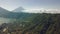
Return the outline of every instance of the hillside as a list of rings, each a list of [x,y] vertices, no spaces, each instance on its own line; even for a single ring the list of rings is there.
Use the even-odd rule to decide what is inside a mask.
[[[5,27],[9,27],[7,29],[7,33],[5,30],[6,33],[15,34],[13,33],[24,34],[59,34],[60,30],[60,26],[59,28],[60,24],[59,26],[60,22],[59,24],[60,20],[60,14],[48,14],[42,13],[44,14],[36,14],[33,16],[29,17],[26,19],[22,21],[20,20],[22,19],[16,19],[14,22],[14,20],[9,23],[6,23],[9,25],[4,27],[7,28]],[[4,29],[4,28],[3,27],[3,29]],[[57,31],[58,31],[58,32],[57,33]]]

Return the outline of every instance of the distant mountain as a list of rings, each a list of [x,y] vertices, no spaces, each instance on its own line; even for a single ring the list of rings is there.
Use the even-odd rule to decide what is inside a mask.
[[[16,8],[16,9],[12,11],[15,12],[23,12],[21,11],[26,10],[22,7],[18,7],[20,8]]]
[[[4,9],[0,7],[0,17],[9,18],[16,18],[14,19],[18,18],[22,18],[20,19],[24,18],[22,19],[33,16],[35,14],[29,13],[19,12],[17,11],[23,10],[22,7],[18,8],[15,10],[13,10],[17,12],[13,12],[12,10],[12,12]]]
[[[11,12],[7,10],[0,7],[0,17],[8,18],[12,16],[14,13]]]
[[[9,11],[4,9],[0,7],[0,14],[1,16],[9,13]]]

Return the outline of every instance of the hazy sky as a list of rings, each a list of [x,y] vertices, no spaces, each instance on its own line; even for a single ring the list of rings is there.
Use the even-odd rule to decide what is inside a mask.
[[[60,9],[60,0],[0,0],[0,7],[2,7],[8,10],[13,10],[17,8],[17,7],[21,7],[29,9],[37,9],[44,8],[49,9],[47,8],[54,9]]]

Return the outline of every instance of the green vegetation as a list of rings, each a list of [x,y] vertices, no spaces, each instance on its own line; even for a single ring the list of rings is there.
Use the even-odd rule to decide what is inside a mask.
[[[11,22],[6,24],[9,24],[7,25],[8,29],[7,28],[8,32],[8,33],[12,34],[16,33],[21,34],[59,34],[60,30],[60,26],[59,28],[60,24],[60,20],[59,22],[60,18],[59,20],[60,16],[60,14],[49,14],[44,13],[40,14],[30,14],[32,15],[25,18],[20,18],[13,20],[9,21]],[[29,14],[28,13],[28,15],[29,15]]]

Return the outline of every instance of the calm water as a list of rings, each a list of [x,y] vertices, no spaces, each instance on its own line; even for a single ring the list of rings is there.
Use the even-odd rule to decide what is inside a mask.
[[[13,19],[9,18],[4,18],[0,17],[0,25],[4,23],[8,23]]]

